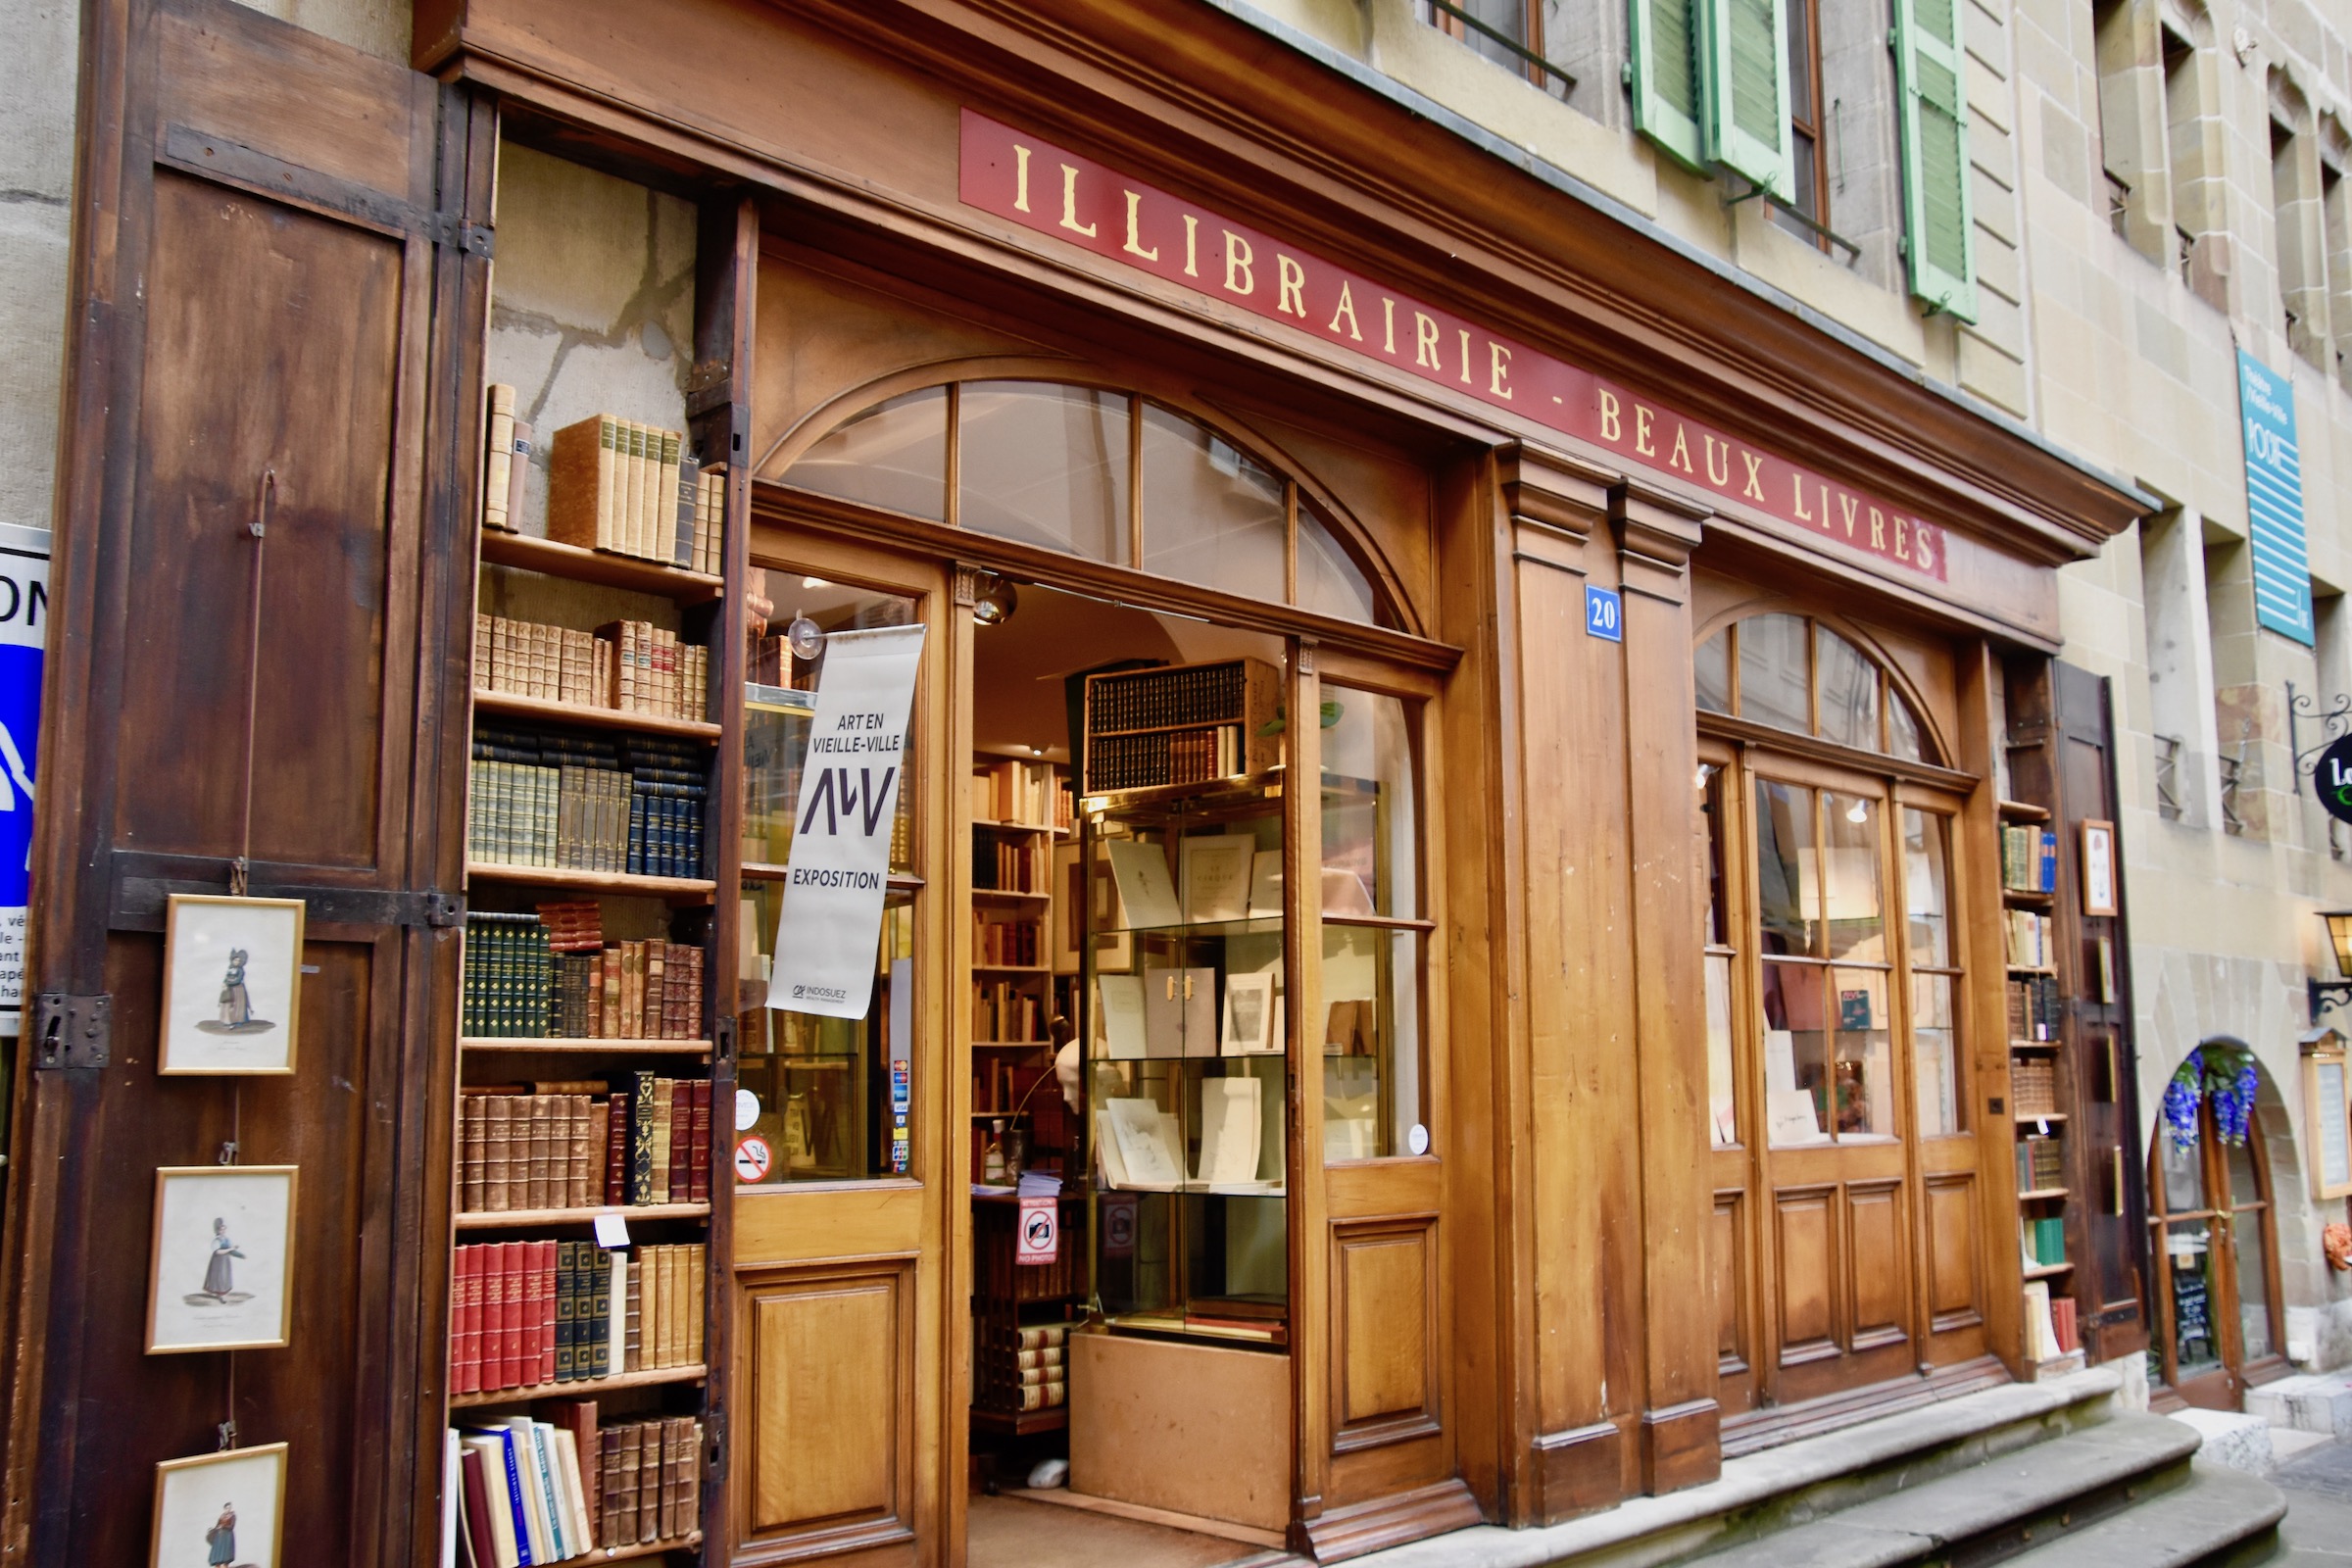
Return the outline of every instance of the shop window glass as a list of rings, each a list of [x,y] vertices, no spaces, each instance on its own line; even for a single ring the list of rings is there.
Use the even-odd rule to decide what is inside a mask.
[[[2240,1320],[2242,1360],[2249,1361],[2277,1353],[2273,1336],[2263,1231],[2263,1210],[2253,1209],[2234,1214],[2230,1238],[2234,1250],[2235,1285]]]
[[[1957,1082],[1958,1058],[1953,1014],[1953,976],[1934,973],[1915,975],[1912,982],[1913,1042],[1918,1126],[1921,1136],[1938,1136],[1961,1132],[1960,1098]]]
[[[2201,1150],[2194,1146],[2184,1151],[2177,1147],[2168,1135],[2158,1138],[2160,1170],[2164,1194],[2163,1210],[2168,1213],[2194,1212],[2207,1209]]]
[[[2207,1221],[2194,1220],[2165,1225],[2162,1240],[2168,1255],[2172,1288],[2173,1340],[2176,1361],[2174,1384],[2216,1370],[2222,1365],[2221,1348],[2212,1318],[2214,1292],[2210,1226]]]
[[[1130,400],[1123,394],[1043,383],[971,382],[960,388],[958,522],[963,527],[1099,561],[1129,564]]]
[[[1771,955],[1815,955],[1820,952],[1816,938],[1817,906],[1815,896],[1815,799],[1811,789],[1760,779],[1756,787],[1757,885],[1764,953]]]
[[[1740,663],[1740,714],[1746,719],[1779,728],[1810,734],[1808,624],[1803,617],[1782,613],[1756,615],[1740,623],[1738,641]]]
[[[1902,811],[1905,899],[1911,961],[1915,967],[1945,968],[1953,962],[1948,904],[1947,841],[1948,818],[1908,808]]]
[[[1877,752],[1881,744],[1879,717],[1879,675],[1876,666],[1855,645],[1825,627],[1817,628],[1818,706],[1821,737],[1840,745]]]
[[[1824,1110],[1839,1139],[1891,1136],[1896,1132],[1891,1062],[1892,1020],[1888,1008],[1888,973],[1878,969],[1856,969],[1841,966],[1832,971],[1836,989],[1836,1041],[1831,1091]]]
[[[1379,602],[1367,577],[1319,519],[1312,515],[1301,501],[1298,518],[1298,566],[1297,603],[1299,608],[1358,622],[1389,624],[1379,612]]]
[[[837,1019],[788,1009],[753,1008],[740,1017],[738,1086],[751,1096],[752,1127],[774,1152],[769,1183],[853,1180],[905,1174],[906,1146],[895,1143],[891,1090],[894,1066],[910,1064],[916,949],[913,885],[921,870],[912,828],[915,790],[901,788],[890,859],[895,883],[886,896],[868,1006],[860,1019]],[[762,671],[780,679],[746,687],[743,916],[753,960],[742,977],[763,993],[771,972],[799,786],[824,672],[824,651],[813,660],[791,659],[791,670]],[[770,571],[771,592],[828,633],[915,622],[913,600],[839,585],[781,569]],[[914,709],[902,766],[905,779],[920,779],[919,703]]]
[[[946,388],[934,387],[889,399],[849,418],[818,441],[786,473],[784,482],[794,487],[921,518],[944,521],[948,440]]]
[[[1724,857],[1724,773],[1715,764],[1700,764],[1698,784],[1705,834],[1705,867],[1707,882],[1703,938],[1706,950],[1703,958],[1706,1012],[1708,1080],[1711,1138],[1715,1148],[1738,1144],[1738,1103],[1732,996],[1732,967],[1738,952],[1730,945]]]
[[[1888,695],[1888,754],[1897,759],[1918,762],[1928,761],[1923,729],[1917,714],[1905,698],[1890,689]]]
[[[1424,1121],[1421,1016],[1426,940],[1423,932],[1379,922],[1418,918],[1418,802],[1411,707],[1394,696],[1326,685],[1323,747],[1322,851],[1325,1154],[1331,1160],[1379,1157],[1410,1152],[1410,1129]]]
[[[1923,1136],[1938,1136],[1962,1131],[1965,1100],[1959,1085],[1961,1062],[1953,1001],[1959,980],[1950,925],[1948,867],[1950,822],[1946,816],[1905,807],[1901,818],[1904,904],[1912,976],[1912,1040],[1918,1129]]]
[[[1287,503],[1285,481],[1203,426],[1157,407],[1145,405],[1143,416],[1142,470],[1145,571],[1258,599],[1278,599],[1286,582]]]
[[[1761,964],[1764,1060],[1766,1088],[1765,1114],[1770,1142],[1776,1147],[1829,1142],[1831,1137],[1833,1075],[1825,1001],[1827,966],[1807,962],[1767,959]]]
[[[1729,628],[1717,633],[1700,646],[1694,657],[1694,679],[1697,707],[1700,710],[1727,713],[1732,711]]]
[[[1882,871],[1879,827],[1882,810],[1877,801],[1832,791],[1822,795],[1825,837],[1825,923],[1829,956],[1883,963],[1888,960],[1882,903]]]

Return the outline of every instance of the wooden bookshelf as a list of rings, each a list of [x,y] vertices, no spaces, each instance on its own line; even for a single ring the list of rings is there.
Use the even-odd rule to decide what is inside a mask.
[[[453,1395],[449,1402],[455,1408],[525,1402],[548,1397],[571,1397],[624,1389],[675,1384],[700,1384],[708,1377],[708,1367],[698,1363],[686,1365],[613,1374],[601,1378],[592,1378]]]
[[[456,1229],[463,1231],[492,1230],[593,1223],[600,1215],[615,1214],[632,1223],[708,1218],[712,1206],[706,1202],[626,1205],[604,1204],[583,1208],[555,1208],[462,1211],[453,1216]]]
[[[472,695],[476,714],[668,736],[713,743],[721,737],[721,726],[716,723],[477,689]]]
[[[460,1051],[538,1054],[664,1054],[708,1057],[713,1047],[708,1040],[582,1039],[565,1038],[464,1037],[459,1042]]]
[[[529,570],[618,589],[669,598],[684,607],[720,599],[724,585],[720,577],[689,571],[651,561],[568,545],[538,536],[485,529],[481,535],[481,561],[486,564]]]
[[[2071,1272],[2074,1266],[2072,1260],[2063,1262],[2034,1266],[2023,1270],[2023,1278],[2027,1281],[2051,1278]]]
[[[476,861],[468,861],[466,874],[470,881],[575,890],[608,895],[661,898],[675,904],[710,903],[718,885],[710,879],[680,878]]]
[[[698,1549],[704,1541],[703,1532],[697,1531],[684,1537],[611,1548],[594,1548],[576,1557],[564,1561],[582,1563],[609,1563],[644,1560],[677,1551]]]

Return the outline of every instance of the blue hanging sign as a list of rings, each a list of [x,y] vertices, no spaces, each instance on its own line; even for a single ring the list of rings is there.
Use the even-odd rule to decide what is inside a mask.
[[[1588,635],[1616,642],[1623,641],[1622,605],[1620,594],[1614,590],[1588,584],[1586,590]]]
[[[0,1034],[15,1034],[23,997],[31,841],[48,598],[50,531],[0,523]]]
[[[2316,641],[2292,385],[2240,349],[2238,353],[2242,427],[2257,622],[2309,648]]]

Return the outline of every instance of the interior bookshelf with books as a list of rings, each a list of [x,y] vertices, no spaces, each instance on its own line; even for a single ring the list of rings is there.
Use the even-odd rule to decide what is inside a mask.
[[[724,1414],[724,1307],[710,1284],[724,1253],[731,1181],[737,843],[714,828],[726,782],[720,762],[741,722],[719,694],[742,670],[741,485],[700,454],[726,450],[725,410],[692,416],[683,392],[583,413],[587,379],[560,368],[523,392],[499,371],[526,350],[493,328],[485,398],[464,934],[456,1086],[447,1401],[463,1560],[481,1565],[668,1558],[700,1561]]]

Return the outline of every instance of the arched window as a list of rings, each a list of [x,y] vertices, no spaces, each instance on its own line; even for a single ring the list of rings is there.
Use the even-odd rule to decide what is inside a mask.
[[[1356,622],[1392,626],[1396,622],[1370,578],[1293,480],[1190,416],[1126,392],[1038,381],[965,381],[891,397],[849,417],[811,446],[782,477],[789,486],[1263,601],[1272,601]]]
[[[1928,733],[1918,713],[1883,665],[1852,641],[1812,618],[1781,612],[1752,615],[1719,631],[1698,648],[1695,659],[1696,707],[1868,752],[1911,761],[1934,762]]]

